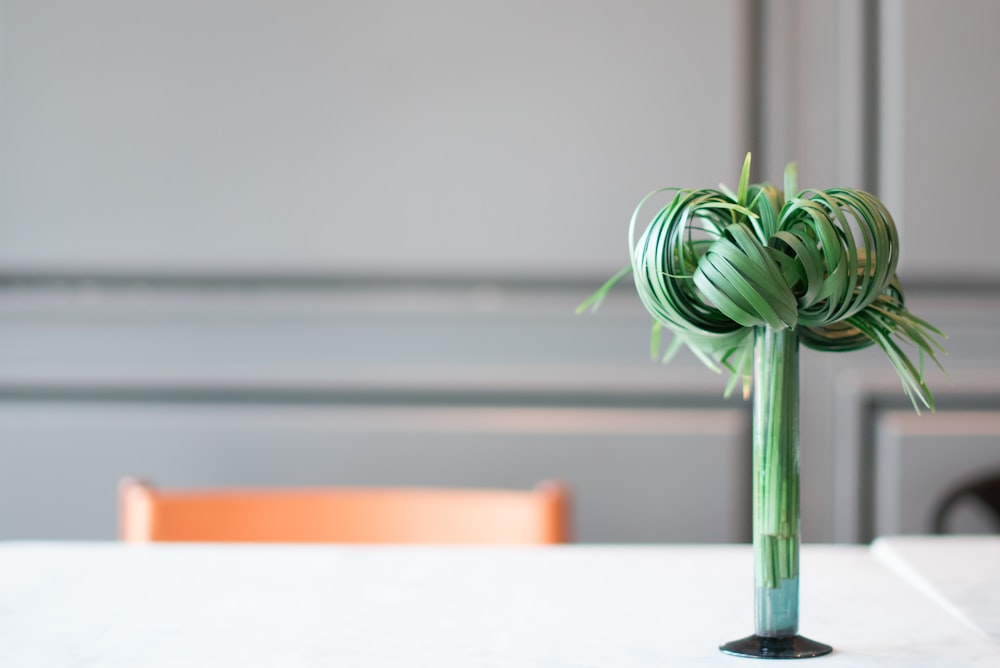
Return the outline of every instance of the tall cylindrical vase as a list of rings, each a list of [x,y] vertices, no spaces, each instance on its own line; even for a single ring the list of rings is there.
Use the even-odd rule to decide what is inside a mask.
[[[776,330],[760,326],[755,330],[753,424],[753,543],[755,578],[755,634],[723,645],[719,649],[728,654],[758,658],[805,658],[824,655],[832,651],[832,647],[798,636],[799,530],[800,522],[798,440],[799,431],[798,350],[798,334],[792,329]]]

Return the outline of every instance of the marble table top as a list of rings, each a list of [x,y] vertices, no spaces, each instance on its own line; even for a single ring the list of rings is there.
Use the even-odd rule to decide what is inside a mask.
[[[969,627],[1000,645],[1000,538],[989,536],[969,536],[965,537],[885,537],[874,541],[871,549],[874,557]]]
[[[753,632],[752,554],[747,545],[696,546],[400,547],[256,545],[126,545],[110,543],[0,543],[0,665],[39,668],[77,666],[127,667],[253,666],[378,668],[392,666],[570,668],[677,666],[739,666],[756,660],[721,655],[717,645]],[[801,569],[801,633],[834,646],[834,655],[810,660],[825,666],[967,667],[1000,666],[1000,649],[994,633],[1000,591],[995,587],[981,597],[965,596],[980,582],[995,581],[997,572],[968,567],[960,577],[940,567],[942,559],[966,560],[964,543],[931,547],[890,540],[874,547],[805,545]],[[909,576],[897,574],[902,562],[921,572],[966,616],[957,615]]]

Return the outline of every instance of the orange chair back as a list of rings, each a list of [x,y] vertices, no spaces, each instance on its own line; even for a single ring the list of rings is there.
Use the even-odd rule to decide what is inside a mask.
[[[163,491],[129,478],[120,485],[120,537],[127,542],[172,541],[213,542],[312,542],[466,544],[549,544],[567,541],[568,492],[563,485],[546,480],[531,491],[401,488],[356,488],[257,490]]]

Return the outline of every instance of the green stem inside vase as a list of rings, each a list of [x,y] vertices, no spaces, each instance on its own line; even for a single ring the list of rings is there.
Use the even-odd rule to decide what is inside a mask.
[[[799,526],[800,522],[798,440],[799,426],[798,357],[798,335],[793,329],[775,330],[768,327],[759,327],[755,330],[753,428],[753,535],[756,591],[755,604],[757,635],[771,637],[795,636],[798,626],[798,594]]]

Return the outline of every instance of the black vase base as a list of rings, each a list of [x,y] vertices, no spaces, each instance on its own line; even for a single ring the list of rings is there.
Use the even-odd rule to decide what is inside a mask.
[[[744,638],[729,642],[719,647],[722,652],[734,656],[763,659],[796,659],[817,657],[831,653],[834,649],[830,646],[798,635],[786,637],[769,637],[753,635]]]

